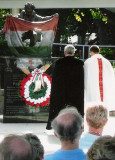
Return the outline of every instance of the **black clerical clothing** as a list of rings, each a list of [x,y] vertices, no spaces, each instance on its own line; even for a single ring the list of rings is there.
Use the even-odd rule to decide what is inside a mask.
[[[84,62],[75,58],[72,56],[67,56],[65,57],[60,59],[56,61],[56,62],[52,79],[51,93],[50,102],[49,117],[48,122],[53,120],[57,115],[61,109],[63,109],[66,105],[70,105],[75,106],[82,115],[84,114],[84,72],[83,68]]]

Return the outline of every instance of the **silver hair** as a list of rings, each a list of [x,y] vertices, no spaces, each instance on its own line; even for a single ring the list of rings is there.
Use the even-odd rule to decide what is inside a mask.
[[[71,55],[72,54],[74,54],[76,50],[74,46],[70,44],[69,43],[66,47],[65,45],[64,52],[66,52]]]

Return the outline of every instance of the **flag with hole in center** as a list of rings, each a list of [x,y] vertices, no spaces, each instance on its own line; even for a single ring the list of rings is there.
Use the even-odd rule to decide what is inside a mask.
[[[58,22],[58,17],[56,16],[51,19],[46,21],[38,22],[32,22],[26,21],[22,19],[14,17],[7,17],[3,30],[3,31],[5,34],[5,38],[9,47],[14,55],[21,57],[29,57],[27,56],[36,57],[46,57],[50,55],[51,55],[51,51],[53,42],[56,35],[57,26]]]

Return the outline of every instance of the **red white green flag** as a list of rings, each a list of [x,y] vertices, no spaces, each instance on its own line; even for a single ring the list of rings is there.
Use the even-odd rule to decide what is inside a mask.
[[[50,55],[52,46],[56,33],[58,21],[58,17],[54,17],[50,20],[45,21],[41,22],[33,22],[25,21],[25,20],[14,17],[7,17],[3,30],[5,34],[5,38],[9,47],[15,55],[25,57],[23,56],[40,57],[46,57]],[[28,31],[32,31],[37,34],[38,38],[40,35],[40,39],[39,43],[37,40],[35,46],[31,47],[29,47],[29,40],[23,41],[22,38],[23,34]]]

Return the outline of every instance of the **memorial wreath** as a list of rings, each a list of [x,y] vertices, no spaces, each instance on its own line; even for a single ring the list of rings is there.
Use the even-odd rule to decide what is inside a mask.
[[[50,100],[51,83],[52,80],[50,76],[46,75],[43,71],[37,68],[35,70],[30,73],[32,74],[28,74],[27,77],[23,78],[23,79],[20,83],[20,90],[19,92],[21,96],[23,101],[25,101],[25,104],[32,106],[35,106],[36,108],[40,106],[42,107],[48,105]]]

